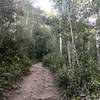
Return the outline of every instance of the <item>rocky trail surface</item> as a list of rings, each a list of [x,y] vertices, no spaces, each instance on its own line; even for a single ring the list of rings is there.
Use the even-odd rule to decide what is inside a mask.
[[[59,97],[57,87],[54,81],[54,77],[50,72],[49,70],[44,68],[42,65],[42,63],[37,63],[39,64],[32,65],[31,69],[30,67],[30,73],[32,74],[27,75],[29,76],[24,77],[23,81],[19,83],[20,86],[21,87],[12,92],[10,98],[9,96],[8,100],[60,100]]]

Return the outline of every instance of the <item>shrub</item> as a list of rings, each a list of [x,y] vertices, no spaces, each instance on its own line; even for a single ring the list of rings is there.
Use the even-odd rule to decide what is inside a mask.
[[[56,78],[58,85],[61,89],[63,99],[66,100],[70,100],[74,97],[78,99],[75,100],[78,100],[79,96],[81,100],[83,97],[87,100],[90,99],[88,100],[93,100],[90,98],[94,98],[93,93],[96,93],[96,94],[100,93],[100,82],[99,80],[95,78],[95,76],[96,74],[93,75],[93,71],[94,71],[94,74],[95,72],[92,68],[91,71],[89,71],[89,69],[82,71],[78,70],[76,66],[76,68],[69,68],[69,66],[64,66],[62,69],[58,70],[57,75],[56,73]],[[99,71],[98,75],[100,75],[99,73],[100,73]],[[99,91],[98,93],[95,92]],[[89,72],[91,72],[92,70],[92,73]],[[88,72],[86,71],[88,70]],[[87,98],[89,99],[86,99]]]
[[[56,79],[59,87],[61,88],[62,92],[62,94],[61,94],[64,99],[64,100],[68,100],[66,99],[71,100],[71,97],[79,95],[80,89],[80,79],[79,81],[80,77],[76,74],[79,74],[76,72],[75,74],[75,72],[72,68],[72,70],[67,68],[67,66],[63,66],[65,67],[59,70],[58,71],[56,75]]]
[[[51,53],[43,57],[43,65],[47,67],[53,72],[55,72],[63,66],[64,59],[62,58],[64,57],[60,57],[62,56],[58,53]]]
[[[2,61],[0,64],[0,100],[2,100],[2,97],[6,96],[2,94],[5,94],[3,93],[12,88],[12,85],[16,82],[14,81],[18,81],[16,80],[20,78],[19,77],[25,73],[27,71],[29,71],[29,66],[31,65],[31,61],[26,57],[24,56],[20,53],[16,53],[16,55],[15,56],[11,58],[12,57],[6,57],[6,61]]]

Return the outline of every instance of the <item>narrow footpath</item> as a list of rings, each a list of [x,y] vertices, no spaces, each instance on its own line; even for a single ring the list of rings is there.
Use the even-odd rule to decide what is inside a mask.
[[[28,75],[28,76],[24,78],[22,82],[20,82],[20,88],[15,90],[8,99],[9,100],[59,100],[59,97],[57,87],[54,81],[54,77],[53,76],[49,70],[44,68],[42,65],[42,63],[37,63],[39,64],[32,65],[31,69],[30,67],[30,73],[32,73]]]

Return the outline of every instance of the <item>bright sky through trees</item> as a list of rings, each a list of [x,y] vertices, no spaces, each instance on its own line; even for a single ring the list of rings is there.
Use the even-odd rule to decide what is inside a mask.
[[[47,12],[52,12],[52,5],[50,1],[51,0],[37,0],[36,4],[34,5],[40,7],[41,9]]]

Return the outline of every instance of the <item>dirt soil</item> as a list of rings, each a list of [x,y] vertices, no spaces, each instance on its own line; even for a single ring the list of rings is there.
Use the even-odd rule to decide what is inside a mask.
[[[23,81],[19,83],[20,88],[19,88],[12,92],[10,98],[9,96],[8,100],[60,100],[59,98],[58,91],[57,87],[54,81],[54,77],[49,70],[43,67],[42,64],[43,63],[37,63],[39,64],[32,65],[32,67],[30,69],[31,74],[27,75],[29,76],[24,77]]]

